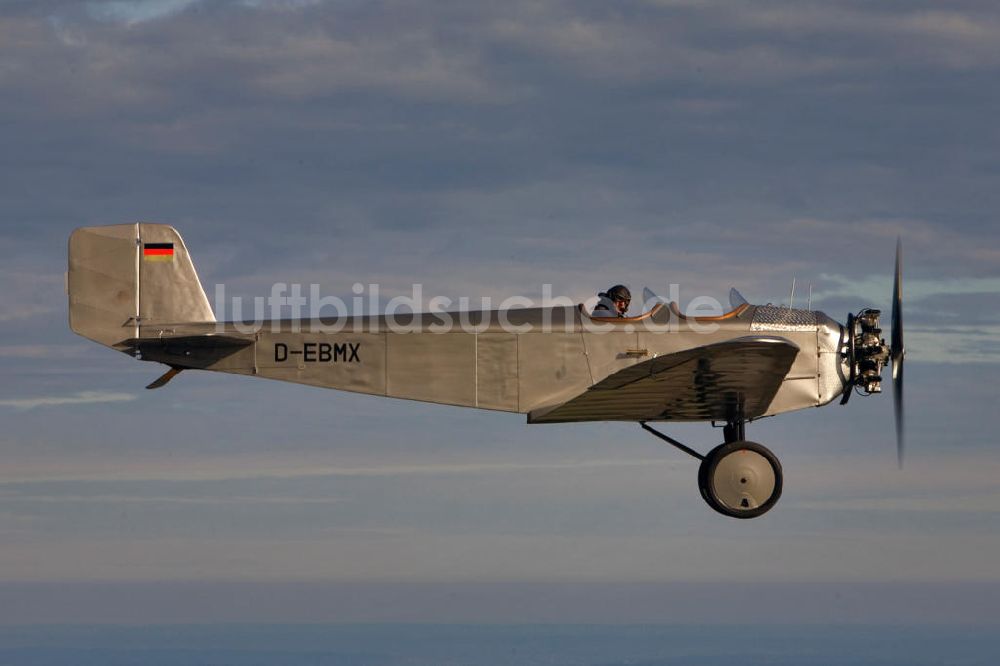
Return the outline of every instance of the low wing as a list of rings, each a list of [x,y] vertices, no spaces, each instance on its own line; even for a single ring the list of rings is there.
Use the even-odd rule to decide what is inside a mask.
[[[764,414],[796,357],[799,347],[787,339],[773,336],[748,336],[653,358],[619,371],[596,383],[583,393],[558,406],[529,413],[529,423],[592,421],[621,421],[668,420],[689,421],[726,420],[741,412],[747,420]]]

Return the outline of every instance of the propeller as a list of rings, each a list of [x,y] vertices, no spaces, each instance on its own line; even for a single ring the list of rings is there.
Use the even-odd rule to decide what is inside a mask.
[[[903,337],[903,329],[901,295],[901,239],[897,238],[894,281],[892,296],[891,335],[890,353],[892,366],[892,383],[898,466],[902,468],[904,459],[905,439],[903,391],[903,363],[905,352]]]

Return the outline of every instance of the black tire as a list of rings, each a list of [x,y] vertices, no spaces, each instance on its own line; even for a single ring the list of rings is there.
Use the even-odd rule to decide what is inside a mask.
[[[736,441],[723,444],[710,451],[703,461],[699,469],[698,480],[699,489],[706,503],[714,510],[724,515],[740,519],[748,519],[758,517],[772,508],[781,496],[783,481],[782,467],[776,456],[767,448],[757,443],[748,441]],[[739,460],[728,457],[741,452],[747,452],[756,454],[765,460],[773,473],[773,490],[768,479],[764,478],[759,481],[764,495],[771,491],[766,498],[760,497],[754,499],[751,492],[743,492],[742,506],[723,496],[733,494],[741,488],[735,485],[724,489],[720,488],[720,463],[738,464]],[[749,461],[751,474],[760,470],[760,461],[755,459]],[[748,479],[742,474],[737,483],[747,485]]]

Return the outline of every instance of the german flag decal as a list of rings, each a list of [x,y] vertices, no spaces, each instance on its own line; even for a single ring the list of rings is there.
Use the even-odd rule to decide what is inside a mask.
[[[169,262],[173,260],[174,252],[174,243],[143,243],[143,257],[145,261],[154,261]]]

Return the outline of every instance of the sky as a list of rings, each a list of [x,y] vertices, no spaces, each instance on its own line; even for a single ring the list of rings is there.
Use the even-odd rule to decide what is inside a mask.
[[[0,622],[103,621],[342,619],[511,621],[546,599],[535,620],[676,620],[695,598],[720,599],[735,581],[749,600],[766,590],[778,617],[861,622],[891,610],[908,621],[996,621],[1000,616],[1000,456],[989,420],[1000,405],[1000,129],[1000,10],[992,2],[733,2],[677,0],[460,2],[180,0],[0,2],[0,253],[0,591],[38,601],[31,614],[3,611]],[[617,282],[664,292],[677,283],[684,303],[701,294],[724,300],[734,284],[753,303],[787,303],[793,278],[797,298],[841,321],[864,306],[888,308],[895,240],[903,238],[909,453],[905,470],[896,470],[889,395],[754,422],[747,436],[772,448],[785,466],[785,493],[775,509],[756,521],[734,521],[714,514],[697,495],[695,462],[628,424],[527,426],[521,416],[383,399],[190,371],[156,392],[142,389],[163,370],[73,336],[66,325],[65,242],[74,227],[140,221],[172,223],[183,235],[208,293],[266,297],[275,282],[313,283],[348,300],[354,283],[378,283],[386,299],[421,283],[425,295],[540,298],[544,285],[578,302]],[[304,588],[331,591],[290,614],[284,601],[262,615],[247,599],[284,599]],[[720,442],[720,433],[703,424],[673,426],[668,432],[703,451]],[[329,604],[347,596],[367,611],[330,615]],[[629,603],[646,586],[667,591],[654,602]],[[746,619],[727,609],[721,621]]]

